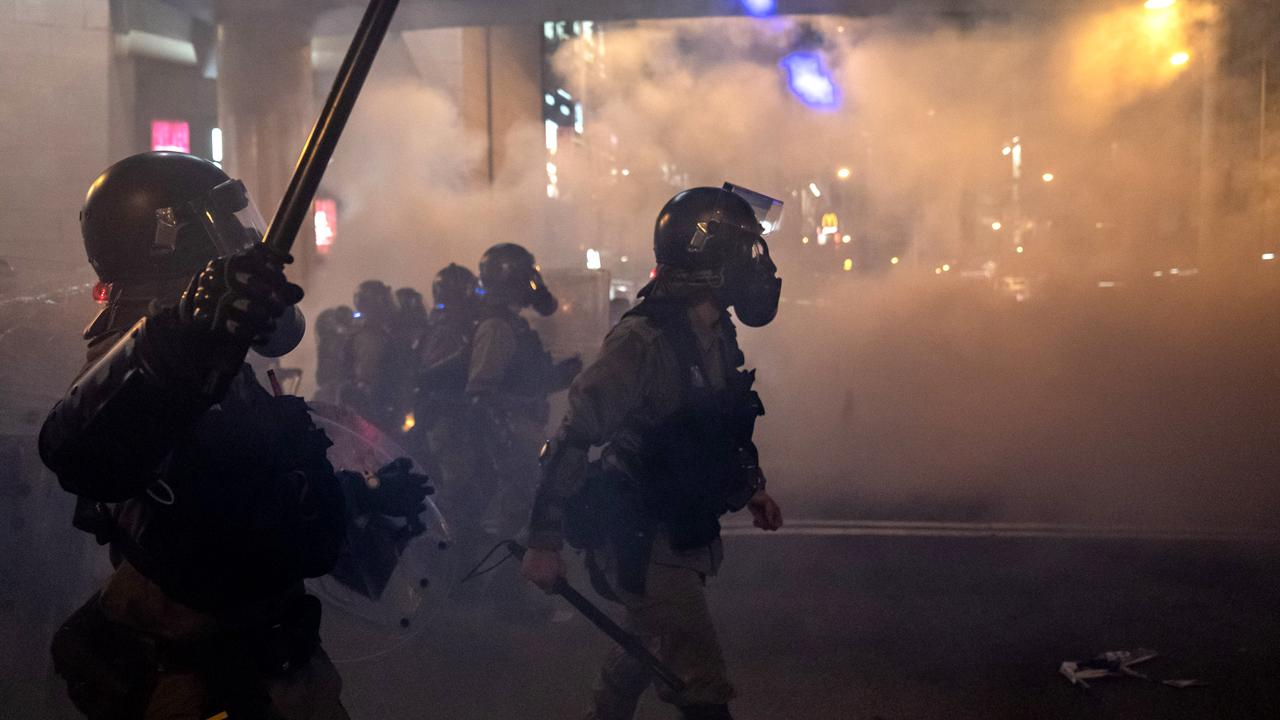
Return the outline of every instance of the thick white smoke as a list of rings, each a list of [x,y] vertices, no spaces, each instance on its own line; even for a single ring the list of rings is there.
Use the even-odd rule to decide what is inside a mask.
[[[1197,251],[1205,94],[1229,97],[1237,88],[1213,73],[1219,25],[1208,5],[1181,2],[1157,15],[1129,3],[1122,9],[1087,10],[1061,20],[996,22],[967,26],[915,18],[702,19],[605,26],[604,43],[585,67],[583,47],[568,43],[552,64],[586,108],[584,144],[562,147],[554,158],[560,198],[548,201],[540,121],[514,129],[504,142],[530,160],[505,164],[491,186],[482,178],[483,138],[460,123],[456,99],[406,78],[372,80],[329,177],[344,201],[346,242],[322,268],[323,304],[339,302],[365,276],[426,289],[431,273],[450,260],[471,263],[491,243],[516,239],[557,264],[575,263],[586,246],[645,259],[655,210],[680,187],[731,181],[785,197],[794,224],[809,184],[840,193],[836,169],[847,166],[869,228],[893,227],[902,262],[838,276],[813,272],[813,249],[786,235],[774,249],[786,281],[784,310],[773,327],[741,334],[772,408],[759,433],[781,492],[803,506],[818,500],[849,504],[853,512],[930,513],[927,505],[972,507],[974,516],[1132,521],[1140,504],[1146,520],[1176,523],[1266,520],[1244,508],[1268,506],[1270,492],[1256,470],[1269,451],[1242,419],[1253,411],[1212,362],[1223,358],[1211,348],[1232,347],[1236,377],[1265,383],[1268,345],[1232,322],[1258,318],[1266,294],[1217,303],[1234,291],[1215,274],[1192,291],[1130,285],[1120,299],[1100,296],[1096,283],[1129,268],[1204,264],[1236,247],[1217,232]],[[807,109],[788,90],[777,61],[797,48],[820,51],[838,84],[843,104],[834,112]],[[993,219],[1010,223],[1010,158],[1000,152],[1016,135],[1023,149],[1022,212],[1043,222],[1026,230],[1027,256],[1014,256],[1011,229],[993,230]],[[962,281],[932,271],[985,253],[999,261],[991,280]],[[1047,279],[1020,306],[991,287],[1005,274]],[[1248,129],[1218,122],[1217,143],[1235,143]],[[1206,503],[1204,489],[1223,477],[1234,490]],[[1205,406],[1189,388],[1208,386],[1221,403]],[[1171,306],[1199,312],[1191,326]]]

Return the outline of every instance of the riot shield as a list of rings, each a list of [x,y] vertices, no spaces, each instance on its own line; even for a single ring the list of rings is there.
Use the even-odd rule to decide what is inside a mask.
[[[416,520],[426,530],[406,544],[384,588],[374,598],[329,575],[308,581],[308,589],[326,604],[322,631],[325,647],[336,663],[349,663],[372,659],[392,651],[422,632],[431,617],[446,601],[458,576],[449,525],[430,496],[425,501],[426,509]],[[362,473],[375,471],[393,459],[411,456],[368,421],[350,409],[312,400],[309,404],[315,424],[326,432],[333,444],[327,453],[334,468]]]

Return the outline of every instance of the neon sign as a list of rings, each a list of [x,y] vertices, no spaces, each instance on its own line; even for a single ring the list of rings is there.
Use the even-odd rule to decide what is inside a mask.
[[[156,151],[172,151],[190,153],[190,130],[189,125],[186,121],[174,120],[153,120],[151,124],[151,150]]]
[[[337,212],[336,201],[332,199],[316,199],[314,205],[314,220],[316,252],[320,255],[327,255],[331,250],[336,239],[337,227]]]

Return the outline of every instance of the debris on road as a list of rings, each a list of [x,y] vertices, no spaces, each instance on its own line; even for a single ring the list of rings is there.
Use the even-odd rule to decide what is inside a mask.
[[[1121,650],[1104,652],[1089,660],[1079,661],[1065,661],[1060,665],[1059,672],[1073,684],[1083,688],[1089,688],[1089,681],[1110,677],[1132,677],[1152,682],[1159,682],[1164,685],[1179,689],[1203,686],[1207,684],[1197,679],[1182,679],[1154,680],[1146,674],[1133,668],[1159,656],[1158,652],[1148,649],[1140,648],[1135,650]]]

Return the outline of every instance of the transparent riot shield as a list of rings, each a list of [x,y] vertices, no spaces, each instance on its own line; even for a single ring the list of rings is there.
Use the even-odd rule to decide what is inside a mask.
[[[325,648],[336,663],[348,663],[369,660],[388,653],[421,633],[433,615],[447,600],[459,575],[455,554],[449,551],[453,542],[451,528],[429,495],[425,510],[416,520],[425,530],[406,544],[385,586],[374,598],[331,576],[307,581],[308,590],[318,596],[326,606],[322,631]],[[390,461],[410,455],[359,414],[338,405],[313,401],[309,403],[315,422],[334,442],[327,455],[335,468],[363,473],[374,472]]]

